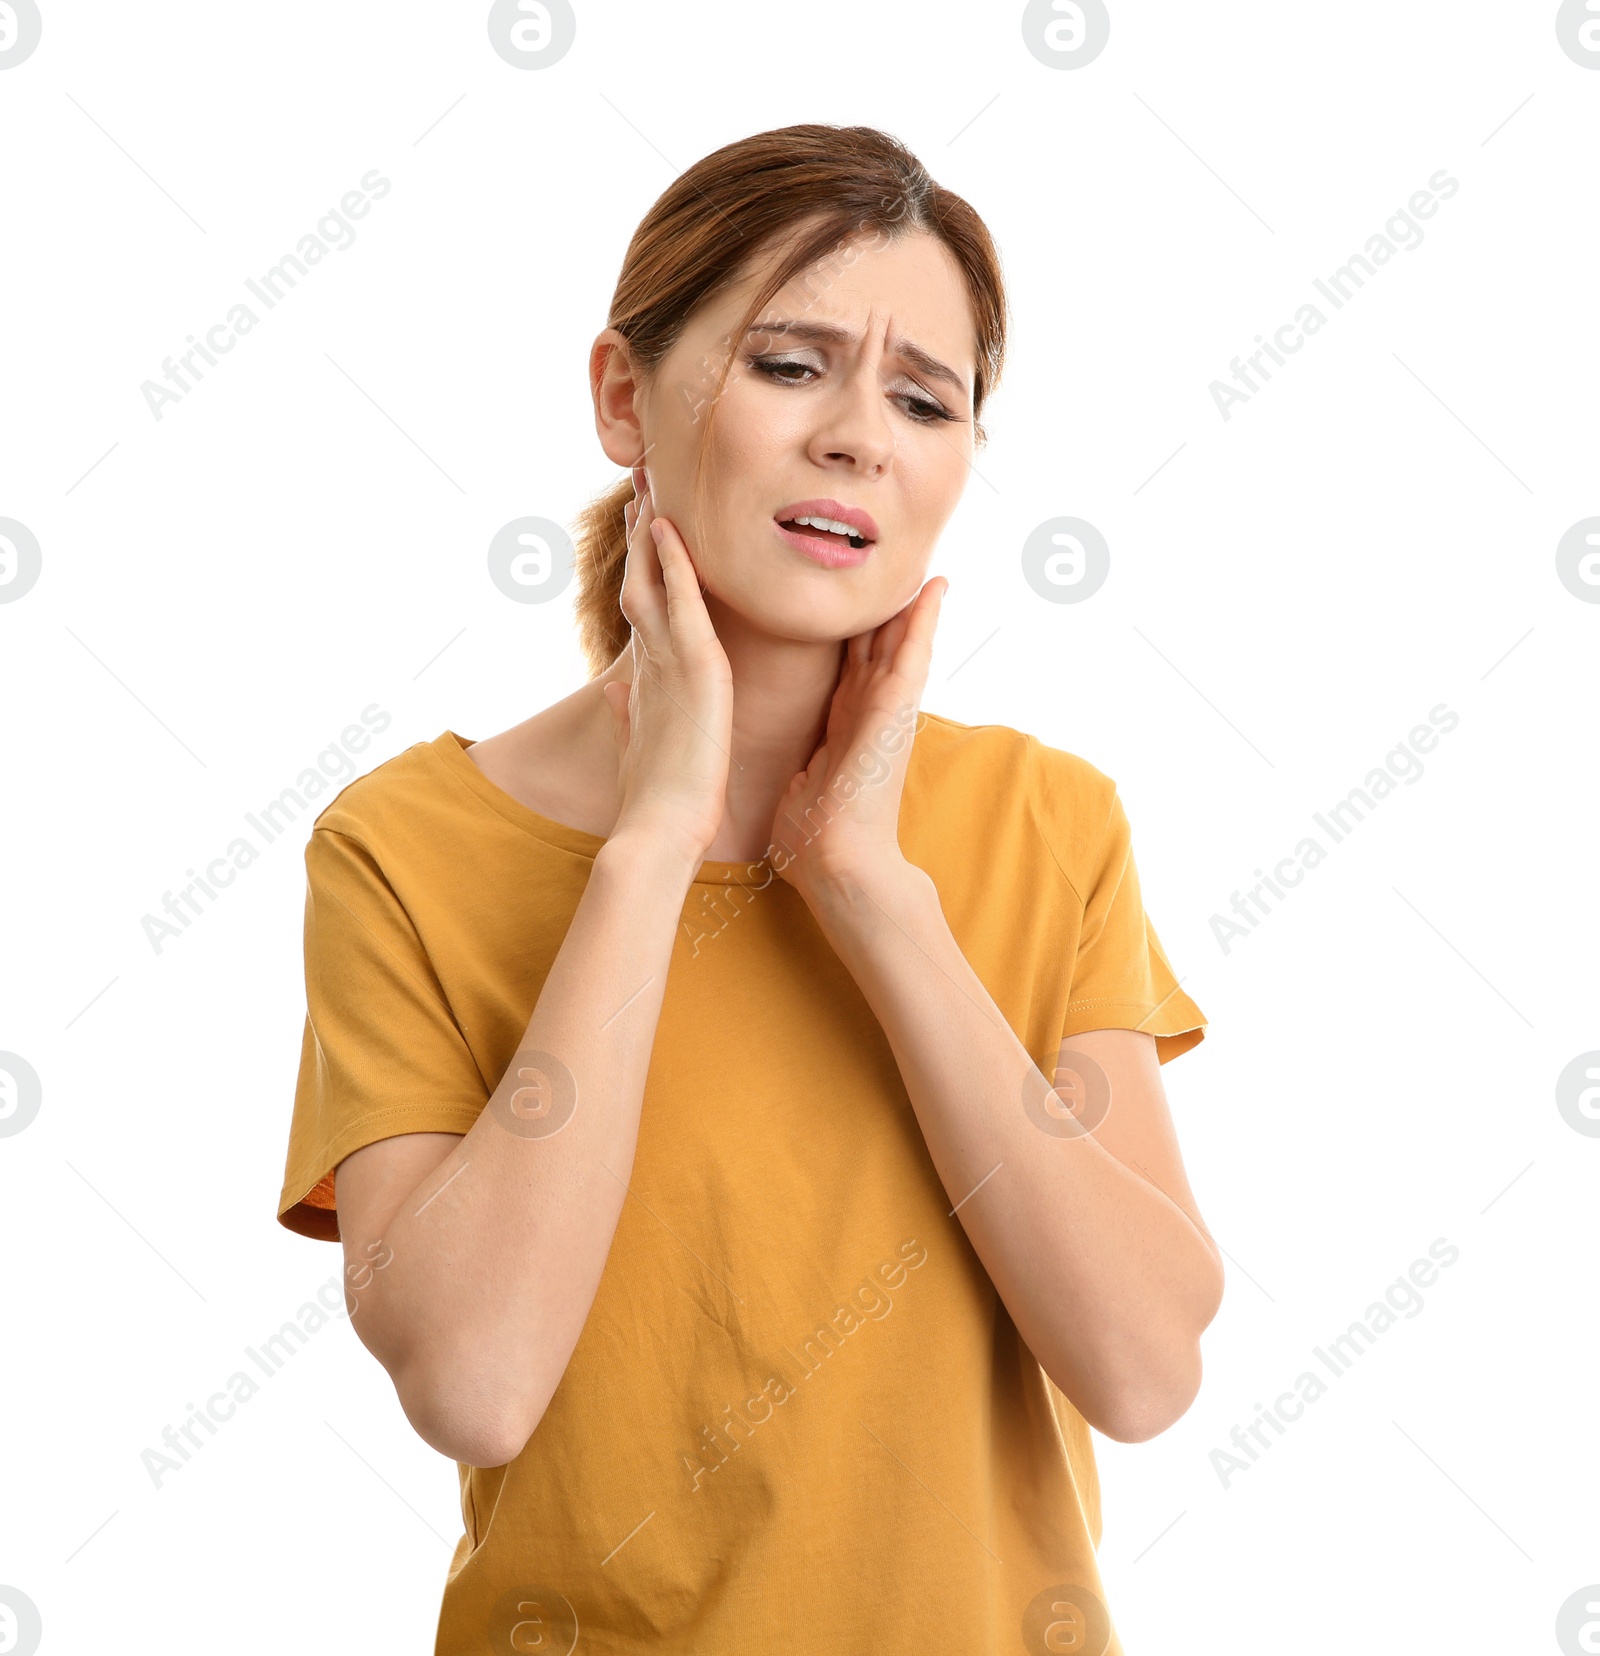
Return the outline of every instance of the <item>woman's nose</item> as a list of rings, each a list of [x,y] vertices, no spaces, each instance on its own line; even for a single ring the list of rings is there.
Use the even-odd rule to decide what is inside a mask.
[[[883,380],[874,368],[861,368],[839,389],[838,394],[821,405],[821,413],[814,439],[814,451],[832,461],[848,460],[869,471],[887,468],[894,454],[894,436],[884,403]]]

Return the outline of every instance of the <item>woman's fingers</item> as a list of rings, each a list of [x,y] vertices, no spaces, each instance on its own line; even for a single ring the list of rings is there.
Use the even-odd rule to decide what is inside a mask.
[[[655,521],[662,529],[657,558],[662,574],[670,631],[674,640],[686,644],[703,644],[714,632],[700,590],[699,579],[686,545],[669,519],[658,517]]]
[[[931,663],[932,645],[943,593],[948,584],[939,576],[940,586],[926,585],[914,600],[870,633],[857,636],[871,639],[870,651],[858,656],[852,648],[848,671],[855,676],[857,685],[853,715],[855,724],[895,717],[906,700],[919,707]]]
[[[666,623],[666,602],[659,556],[649,528],[654,515],[647,484],[637,499],[637,507],[628,539],[629,547],[620,597],[624,616],[642,635],[647,646],[659,647],[661,630]],[[642,468],[635,468],[635,485],[638,489]]]
[[[939,576],[940,585],[936,588],[931,581],[920,593],[891,644],[887,660],[890,673],[899,680],[912,705],[919,705],[925,690],[931,660],[933,641],[947,580]]]
[[[943,594],[949,583],[942,577],[936,577],[926,584],[906,607],[885,623],[872,651],[872,659],[893,668],[905,642],[910,639],[912,655],[931,655],[931,645]]]

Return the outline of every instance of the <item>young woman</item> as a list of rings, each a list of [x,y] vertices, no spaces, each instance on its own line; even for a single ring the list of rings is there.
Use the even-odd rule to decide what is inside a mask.
[[[1108,775],[1022,731],[918,712],[946,581],[924,573],[963,488],[1002,357],[1006,306],[996,252],[979,218],[893,139],[873,129],[799,125],[729,144],[679,177],[638,227],[590,363],[596,426],[606,456],[630,475],[585,514],[575,608],[594,677],[571,695],[493,738],[421,741],[349,785],[318,817],[307,848],[306,1027],[279,1220],[344,1247],[350,1316],[422,1439],[460,1463],[464,1526],[445,1584],[436,1650],[834,1653],[1120,1652],[1095,1564],[1101,1506],[1089,1428],[1126,1442],[1155,1436],[1190,1406],[1223,1271],[1184,1174],[1158,1067],[1203,1039],[1204,1014],[1180,989],[1142,905],[1127,816]]]

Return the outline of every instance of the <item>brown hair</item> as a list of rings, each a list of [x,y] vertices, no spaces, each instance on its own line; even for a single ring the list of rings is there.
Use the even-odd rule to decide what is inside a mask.
[[[755,134],[718,149],[681,174],[648,210],[627,247],[606,325],[624,335],[641,372],[648,375],[672,348],[695,309],[739,281],[766,247],[803,221],[816,220],[776,264],[727,343],[740,341],[760,310],[784,285],[831,250],[868,231],[888,239],[917,230],[937,235],[958,262],[969,289],[977,342],[973,406],[975,443],[987,438],[978,415],[1001,374],[1008,310],[998,255],[983,222],[964,199],[934,182],[920,162],[897,138],[871,127],[801,124]],[[624,512],[634,493],[630,473],[583,508],[577,517],[575,617],[591,678],[600,675],[629,640],[630,628],[618,605],[627,552]],[[734,355],[730,351],[709,404],[708,430]]]

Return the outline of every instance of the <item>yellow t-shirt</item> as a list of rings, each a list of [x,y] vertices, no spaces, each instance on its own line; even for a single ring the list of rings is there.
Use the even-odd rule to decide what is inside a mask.
[[[936,1173],[884,1032],[798,894],[763,864],[705,863],[685,902],[647,1077],[632,1178],[594,1302],[564,1375],[536,1432],[509,1466],[460,1469],[464,1531],[447,1572],[435,1656],[504,1651],[678,1652],[709,1656],[924,1656],[932,1650],[1121,1656],[1095,1563],[1102,1518],[1090,1428],[1021,1341]],[[400,1132],[467,1132],[513,1058],[604,839],[540,816],[488,780],[449,730],[350,782],[317,818],[306,850],[305,962],[308,1009],[278,1219],[301,1235],[336,1240],[333,1168],[359,1146]],[[954,938],[1024,1046],[1048,1077],[1063,1036],[1109,1026],[1150,1031],[1164,1063],[1203,1039],[1205,1016],[1177,982],[1142,905],[1128,822],[1113,781],[1086,761],[1003,725],[970,726],[923,711],[909,759],[898,829],[903,854],[932,877]]]

